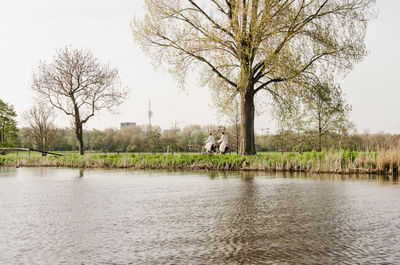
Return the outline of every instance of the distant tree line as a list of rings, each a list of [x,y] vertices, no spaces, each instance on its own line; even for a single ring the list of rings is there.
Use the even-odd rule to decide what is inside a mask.
[[[322,149],[323,150],[335,149],[365,151],[371,151],[386,150],[400,147],[400,134],[377,133],[373,134],[366,133],[360,134],[348,134],[344,135],[335,132],[325,133],[323,140]],[[319,131],[310,131],[299,133],[290,130],[286,130],[278,134],[264,135],[260,135],[256,136],[256,141],[257,151],[276,151],[301,152],[306,151],[319,150]]]
[[[150,128],[146,126],[134,126],[122,128],[121,130],[112,128],[101,130],[84,130],[83,136],[86,151],[105,152],[180,152],[199,151],[204,144],[210,132],[214,133],[218,139],[220,132],[225,131],[229,134],[231,128],[219,127],[211,125],[207,126],[191,125],[182,129],[174,127],[168,130],[163,130],[157,126],[153,126]],[[56,133],[57,137],[49,145],[49,150],[68,151],[72,151],[79,150],[79,143],[72,128],[57,128]],[[40,144],[35,140],[32,127],[25,127],[19,130],[19,137],[21,145],[31,148],[40,148]],[[230,147],[235,150],[236,146],[235,139],[232,138]]]
[[[205,126],[195,125],[191,125],[183,128],[174,127],[168,130],[163,130],[157,126],[152,126],[150,130],[147,126],[137,126],[127,127],[120,130],[111,128],[103,130],[84,130],[83,137],[86,144],[85,148],[87,151],[100,152],[198,152],[211,131],[219,140],[220,132],[225,131],[229,138],[229,147],[232,153],[237,152],[237,132],[235,126],[228,127],[224,127],[212,125]],[[374,151],[394,148],[400,146],[400,134],[393,135],[384,133],[372,134],[367,133],[359,134],[340,134],[336,132],[331,132],[324,135],[322,142],[323,149],[346,149],[362,151]],[[286,130],[275,134],[256,134],[256,148],[258,152],[301,152],[315,150],[319,150],[319,134],[318,130],[299,133],[291,130]],[[79,151],[79,143],[73,129],[68,128],[60,129],[56,129],[54,140],[48,144],[49,150],[60,151]],[[19,142],[21,146],[31,148],[40,148],[35,140],[32,128],[24,127],[19,130]]]

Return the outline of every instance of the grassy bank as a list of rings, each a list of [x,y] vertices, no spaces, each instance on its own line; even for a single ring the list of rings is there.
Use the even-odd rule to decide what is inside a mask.
[[[270,153],[258,154],[254,156],[239,156],[234,154],[222,155],[179,154],[88,154],[84,156],[76,155],[69,155],[61,157],[51,156],[44,157],[38,156],[18,156],[14,155],[0,156],[0,166],[31,167],[39,166],[62,167],[91,168],[121,168],[144,169],[169,169],[192,170],[204,169],[207,170],[242,170],[265,171],[294,171],[314,173],[330,173],[351,174],[355,173],[370,174],[384,174],[397,175],[400,162],[400,150],[386,150],[388,151],[370,152],[344,151],[331,151],[299,153]]]

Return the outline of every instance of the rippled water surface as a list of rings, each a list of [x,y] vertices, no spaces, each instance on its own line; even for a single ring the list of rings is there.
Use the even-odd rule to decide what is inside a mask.
[[[241,264],[385,264],[400,263],[400,186],[397,182],[364,178],[360,179],[334,176],[318,177],[286,177],[268,174],[230,173],[197,173],[107,170],[92,170],[41,168],[0,168],[0,264]]]

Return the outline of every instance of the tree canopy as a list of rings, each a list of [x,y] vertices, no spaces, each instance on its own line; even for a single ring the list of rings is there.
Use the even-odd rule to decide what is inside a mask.
[[[7,103],[0,99],[0,147],[14,147],[18,142],[18,132],[16,119],[17,115],[14,109],[13,105],[11,105]]]
[[[275,101],[285,101],[285,93],[294,93],[309,87],[308,80],[317,76],[327,69],[334,74],[342,74],[350,71],[354,63],[358,62],[367,54],[364,40],[367,24],[373,15],[372,8],[374,0],[197,0],[145,0],[146,13],[143,19],[134,19],[132,26],[133,34],[145,51],[157,61],[169,65],[171,71],[183,85],[189,70],[194,70],[200,75],[206,84],[220,96],[218,100],[229,102],[238,94],[241,105],[241,137],[240,142],[241,154],[255,154],[254,132],[255,94],[264,90]]]
[[[342,92],[339,86],[331,83],[323,83],[315,82],[310,88],[305,91],[306,92],[304,96],[306,121],[316,129],[318,134],[318,150],[321,151],[322,147],[322,136],[330,132],[337,131],[344,127],[347,121],[347,116],[351,109],[350,105],[346,104],[343,99]]]

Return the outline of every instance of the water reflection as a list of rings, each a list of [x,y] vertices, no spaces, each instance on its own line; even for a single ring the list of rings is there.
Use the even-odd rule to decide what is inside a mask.
[[[374,174],[366,175],[368,174],[323,174],[325,173],[317,174],[313,174],[301,172],[279,172],[269,173],[253,171],[243,171],[239,172],[221,171],[208,171],[204,173],[206,174],[212,179],[226,178],[235,177],[245,180],[251,180],[258,177],[278,178],[299,179],[307,180],[328,181],[340,182],[345,181],[358,181],[377,182],[381,183],[399,185],[399,180],[397,176],[374,175]]]
[[[13,170],[9,167],[4,167],[0,166],[0,177],[4,177],[11,176],[15,175],[12,173],[16,170],[13,169]]]
[[[179,172],[34,168],[0,169],[0,182],[0,210],[4,218],[0,218],[0,264],[174,264],[347,264],[361,263],[370,264],[396,263],[400,258],[400,190],[394,179],[365,176],[287,174],[269,174],[253,172]]]
[[[224,179],[233,177],[237,177],[243,180],[253,180],[256,176],[260,176],[260,174],[259,172],[249,171],[235,172],[225,171],[210,171],[205,173],[211,178],[209,179],[220,179],[218,178]]]
[[[254,182],[254,174],[249,174],[247,172],[240,177],[243,180],[238,188],[236,197],[230,209],[226,209],[230,217],[228,224],[222,223],[221,226],[227,225],[228,229],[225,235],[226,236],[225,243],[225,260],[230,263],[243,264],[250,263],[255,260],[260,260],[256,255],[257,247],[255,244],[257,237],[260,233],[260,228],[257,223],[260,215],[257,199],[258,198],[257,187]]]
[[[79,171],[79,178],[82,178],[84,175],[84,168],[80,168]]]

